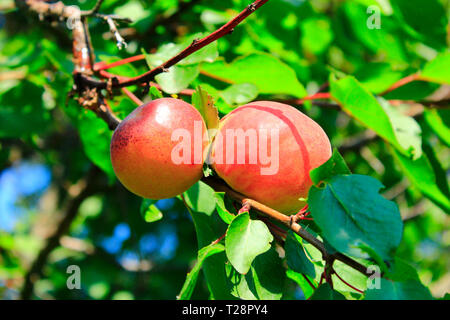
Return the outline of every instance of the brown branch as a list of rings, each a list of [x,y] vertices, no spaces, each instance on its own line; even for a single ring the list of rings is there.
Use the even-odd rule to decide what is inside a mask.
[[[130,79],[131,78],[110,73],[104,70],[99,70],[97,73],[102,77],[107,79],[111,79],[116,78],[120,81],[120,80],[125,81],[126,79]],[[184,89],[180,91],[179,90],[178,95],[191,96],[196,91],[193,89]],[[145,87],[149,85],[157,88],[158,90],[162,90],[162,87],[158,84],[154,82],[150,82],[149,84],[145,83],[141,83],[140,86]]]
[[[302,276],[307,282],[314,291],[316,288],[309,278],[308,277],[307,275],[303,274],[301,274]]]
[[[137,77],[124,79],[116,77],[114,82],[112,77],[106,81],[100,81],[90,78],[89,74],[92,69],[92,59],[91,54],[87,55],[89,59],[89,63],[85,54],[80,54],[90,48],[88,31],[85,25],[77,30],[80,35],[73,41],[82,44],[79,48],[74,49],[74,55],[76,59],[76,67],[74,77],[76,90],[80,93],[93,89],[98,93],[99,107],[92,109],[113,129],[120,123],[120,119],[116,118],[107,103],[102,98],[99,93],[101,89],[121,88],[136,84],[150,82],[154,77],[200,49],[233,31],[235,27],[257,9],[269,0],[256,0],[233,19],[223,26],[209,35],[199,40],[195,40],[186,48],[178,54],[159,66]],[[204,178],[203,181],[218,191],[226,192],[229,196],[243,204],[252,208],[263,215],[281,223],[293,231],[320,251],[328,269],[330,271],[334,260],[338,260],[368,276],[367,268],[363,265],[349,257],[340,253],[329,254],[323,243],[295,222],[289,217],[252,199],[249,199],[233,190],[223,183],[213,178]],[[32,268],[27,278],[23,296],[29,296],[32,291],[32,283],[30,287],[31,280],[34,274],[41,269],[53,247],[57,245],[60,237],[73,219],[81,200],[74,199],[72,206],[70,206],[64,223],[49,241],[49,249],[45,249],[39,256]],[[47,13],[52,6],[62,3],[49,4],[34,0],[28,0],[23,2],[46,6],[46,12],[42,12],[42,8],[34,7],[36,12]],[[311,99],[327,99],[331,96],[326,93],[315,94]],[[61,12],[59,5],[59,15],[64,15],[64,8]],[[303,103],[306,99],[301,99],[298,103]],[[330,272],[324,276],[331,277]]]
[[[215,191],[224,192],[230,197],[244,205],[249,206],[258,212],[283,224],[309,243],[321,252],[323,259],[331,265],[334,260],[338,260],[346,264],[365,275],[370,275],[370,274],[365,266],[345,255],[340,253],[329,254],[323,243],[307,231],[301,227],[301,225],[293,221],[290,216],[288,216],[252,199],[249,199],[229,187],[222,181],[212,177],[208,177],[206,178],[202,178],[202,181],[212,187]]]
[[[417,73],[410,75],[403,78],[399,80],[393,84],[387,89],[380,94],[380,95],[384,95],[400,87],[417,80],[420,80],[419,74]]]
[[[41,20],[45,17],[52,19],[59,20],[72,18],[78,16],[80,16],[81,12],[78,7],[72,6],[65,6],[63,2],[59,1],[54,3],[48,3],[43,1],[37,0],[15,0],[16,6],[19,8],[23,8],[28,10],[37,14]]]
[[[107,123],[110,130],[113,130],[120,124],[121,120],[113,113],[111,108],[107,101],[105,99],[101,98],[101,102],[98,109],[94,112],[98,115],[97,116],[101,118]]]
[[[105,0],[98,0],[95,5],[91,10],[82,12],[82,15],[87,16],[93,15],[97,13],[99,10],[104,1]]]
[[[114,36],[116,40],[116,44],[119,50],[121,50],[124,46],[125,48],[127,47],[127,43],[126,42],[119,32],[117,28],[116,22],[113,20],[111,16],[106,16],[105,19],[109,27],[111,32]]]
[[[131,78],[126,81],[119,82],[113,85],[113,88],[130,86],[139,83],[151,81],[157,75],[168,70],[169,68],[200,49],[222,37],[228,34],[239,24],[252,13],[268,1],[269,0],[256,0],[234,18],[223,26],[209,35],[201,39],[193,41],[190,45],[175,56],[151,70],[139,76]],[[83,87],[105,89],[107,84],[105,82],[92,79],[83,75],[80,79],[82,81],[78,84]]]
[[[125,95],[126,95],[138,106],[142,105],[143,103],[144,102],[134,95],[131,91],[124,87],[125,88],[121,88],[121,89]]]

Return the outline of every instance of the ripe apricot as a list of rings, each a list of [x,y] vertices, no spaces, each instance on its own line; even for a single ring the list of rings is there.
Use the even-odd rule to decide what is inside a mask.
[[[302,198],[306,198],[312,183],[309,175],[309,171],[321,165],[331,157],[331,147],[329,139],[321,127],[313,120],[293,107],[285,104],[268,101],[256,101],[237,108],[224,117],[220,122],[219,129],[212,146],[210,160],[215,171],[225,182],[235,190],[247,196],[286,214],[294,214],[306,204]]]
[[[110,147],[110,155],[115,174],[123,185],[130,191],[140,196],[151,199],[161,199],[175,196],[185,191],[202,177],[203,154],[208,142],[205,138],[206,132],[206,127],[201,115],[193,106],[179,99],[167,98],[162,98],[151,101],[137,108],[124,119],[114,131]]]

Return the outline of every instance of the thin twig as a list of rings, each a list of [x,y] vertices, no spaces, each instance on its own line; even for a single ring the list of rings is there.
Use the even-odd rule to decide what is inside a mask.
[[[110,16],[109,16],[105,18],[105,19],[109,27],[111,32],[114,36],[116,40],[116,44],[120,51],[124,46],[126,49],[127,45],[127,44],[124,39],[120,34],[117,28],[116,23]]]
[[[112,87],[125,87],[139,83],[151,81],[157,75],[168,70],[169,68],[200,49],[222,37],[230,33],[235,27],[256,10],[269,0],[256,0],[233,19],[220,28],[209,35],[201,39],[193,41],[189,46],[173,57],[155,68],[139,76],[131,78],[129,80],[116,83]],[[81,75],[81,85],[84,87],[106,89],[106,83],[102,81],[98,81]]]
[[[121,88],[121,89],[135,104],[139,106],[143,104],[143,101],[141,100],[129,90],[126,88]]]
[[[417,73],[410,75],[403,78],[399,80],[393,84],[387,89],[380,94],[380,95],[384,95],[396,89],[409,83],[414,81],[419,80],[419,74]]]
[[[202,181],[212,187],[215,191],[224,192],[229,196],[242,204],[248,205],[258,212],[283,224],[289,228],[320,251],[324,260],[332,263],[333,260],[338,260],[367,276],[370,274],[365,266],[349,257],[339,253],[329,254],[323,243],[295,222],[288,216],[252,199],[249,199],[229,187],[222,181],[212,177],[208,177],[206,178],[202,178]]]
[[[82,15],[86,16],[90,16],[96,14],[99,10],[101,6],[104,1],[105,0],[98,0],[93,8],[90,10],[82,12]]]
[[[316,288],[312,282],[310,280],[305,274],[301,274],[303,277],[311,287],[314,291]]]

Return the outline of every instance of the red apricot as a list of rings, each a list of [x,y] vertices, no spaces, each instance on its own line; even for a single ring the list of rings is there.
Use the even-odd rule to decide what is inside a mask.
[[[202,177],[203,154],[208,142],[205,138],[206,132],[206,127],[201,115],[193,106],[179,99],[167,98],[162,98],[151,101],[137,108],[124,119],[115,130],[111,140],[110,151],[111,159],[115,174],[123,185],[130,191],[140,196],[151,199],[161,199],[175,196],[185,191]]]
[[[306,204],[304,200],[312,184],[308,171],[321,165],[331,157],[331,147],[329,139],[323,130],[315,121],[291,106],[280,103],[268,101],[257,101],[238,107],[220,121],[219,130],[213,143],[210,160],[215,171],[225,182],[235,190],[247,196],[286,214],[294,214]]]

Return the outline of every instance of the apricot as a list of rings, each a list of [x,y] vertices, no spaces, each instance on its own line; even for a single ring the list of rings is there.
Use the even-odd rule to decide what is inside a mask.
[[[193,106],[179,99],[167,98],[161,98],[139,106],[124,119],[114,131],[110,147],[111,162],[115,173],[120,182],[130,191],[142,197],[152,199],[160,199],[173,197],[187,190],[202,177],[202,170],[204,159],[204,151],[207,146],[206,127],[201,115]]]
[[[239,107],[228,114],[220,121],[219,130],[213,143],[209,160],[214,170],[230,187],[248,197],[256,200],[281,212],[288,214],[293,214],[297,212],[306,204],[305,199],[312,184],[309,174],[310,170],[319,166],[328,160],[332,153],[330,142],[322,128],[310,118],[290,105],[268,101],[257,101]]]

